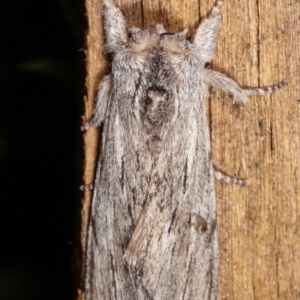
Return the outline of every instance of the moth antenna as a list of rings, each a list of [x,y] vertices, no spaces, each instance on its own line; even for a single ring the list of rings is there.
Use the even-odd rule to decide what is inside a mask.
[[[108,52],[115,52],[121,44],[127,43],[128,36],[127,38],[126,22],[124,16],[119,8],[117,8],[112,0],[103,0],[103,12],[104,24],[104,28],[106,39],[106,48]]]
[[[221,15],[220,10],[224,0],[218,0],[212,10],[208,18],[203,21],[198,28],[192,39],[193,44],[197,46],[205,63],[211,61],[213,57],[214,51],[220,27],[221,19]]]

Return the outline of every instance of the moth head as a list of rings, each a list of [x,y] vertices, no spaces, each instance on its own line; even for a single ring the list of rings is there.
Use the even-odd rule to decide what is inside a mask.
[[[127,43],[131,39],[132,44],[137,43],[133,47],[133,51],[139,53],[145,53],[150,48],[154,46],[158,41],[153,33],[160,35],[169,35],[162,24],[158,24],[153,28],[143,33],[141,29],[133,27],[127,31],[126,26],[126,21],[120,9],[116,7],[113,0],[103,0],[103,5],[104,11],[103,15],[104,21],[104,27],[106,38],[106,43],[107,51],[111,53],[116,52],[121,45]],[[185,30],[176,34],[176,38],[165,39],[164,44],[167,50],[174,54],[179,53],[184,49],[178,42],[186,41],[186,36],[187,30]],[[205,31],[205,26],[200,26],[193,38],[193,43],[198,47],[202,47],[203,42],[209,43],[209,41],[203,41],[201,38],[202,32]],[[179,37],[182,37],[181,41]]]
[[[128,38],[127,42],[128,50],[137,55],[146,55],[150,53],[158,50],[161,52],[165,52],[166,54],[171,56],[183,54],[187,55],[189,50],[188,50],[190,43],[185,36],[186,30],[183,35],[183,33],[175,33],[175,34],[167,32],[163,29],[162,24],[155,27],[149,27],[143,30],[136,30],[136,28],[130,29],[128,31]]]
[[[115,6],[113,0],[103,0],[104,12],[104,27],[106,35],[106,39],[107,51],[112,53],[118,50],[119,46],[127,42],[133,34],[137,34],[143,30],[136,28],[132,28],[127,33],[125,19],[120,9]],[[204,63],[211,61],[216,43],[220,25],[220,14],[216,13],[212,13],[211,20],[205,19],[200,25],[193,36],[191,42],[198,50]],[[132,43],[133,52],[144,54],[148,52],[157,42],[154,35],[152,37],[150,31],[145,34],[140,36],[140,39],[136,44]],[[170,54],[180,54],[184,49],[184,44],[177,43],[181,40],[177,39],[170,39],[166,39],[164,43],[167,50]],[[162,24],[158,24],[154,29],[158,35],[167,34]],[[186,31],[182,32],[175,35],[184,37],[185,39]]]
[[[115,71],[119,71],[121,67],[126,70],[126,73],[137,78],[141,72],[145,73],[150,72],[155,73],[156,71],[161,74],[169,82],[176,80],[177,85],[181,82],[192,82],[200,79],[205,63],[211,61],[216,40],[217,29],[218,25],[212,27],[207,25],[204,21],[199,27],[191,40],[186,37],[187,30],[177,33],[170,33],[166,31],[163,25],[159,24],[154,27],[143,29],[133,27],[127,31],[125,18],[119,8],[115,6],[112,0],[103,0],[104,10],[104,26],[106,37],[106,51],[112,54],[116,66]],[[207,39],[207,32],[211,32],[211,38]],[[155,69],[154,67],[157,62],[160,66]]]

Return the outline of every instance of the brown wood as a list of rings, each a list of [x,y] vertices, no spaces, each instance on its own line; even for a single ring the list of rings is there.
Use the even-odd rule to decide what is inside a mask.
[[[300,298],[300,115],[300,76],[299,63],[300,41],[300,2],[296,0],[225,0],[222,10],[223,22],[214,59],[210,67],[218,70],[235,79],[243,86],[264,86],[277,83],[285,78],[289,80],[289,86],[272,95],[260,97],[253,97],[249,103],[244,105],[235,105],[231,97],[214,90],[210,102],[209,112],[214,163],[215,167],[229,175],[251,180],[249,186],[243,187],[216,181],[220,251],[221,258],[219,300],[228,299],[294,300]],[[159,23],[163,23],[168,31],[173,32],[189,28],[191,35],[203,17],[207,14],[214,4],[214,0],[146,0],[140,1],[120,0],[115,2],[122,10],[128,22],[128,26],[145,27]],[[107,68],[104,53],[103,31],[101,17],[101,0],[86,0],[87,19],[88,23],[86,58],[87,73],[84,121],[91,115],[98,85]],[[97,129],[91,128],[84,135],[85,150],[84,181],[87,184],[93,183],[96,165],[99,140]],[[82,235],[83,263],[86,244],[86,235],[92,192],[86,191],[82,203]],[[84,290],[79,288],[78,299],[84,300]]]

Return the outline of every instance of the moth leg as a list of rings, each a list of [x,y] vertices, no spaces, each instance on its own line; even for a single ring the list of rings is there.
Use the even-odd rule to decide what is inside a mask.
[[[206,84],[213,87],[218,88],[227,93],[233,95],[236,101],[244,103],[248,101],[248,96],[257,95],[263,95],[267,93],[272,93],[288,84],[288,81],[284,80],[276,85],[269,87],[263,88],[243,89],[239,86],[237,82],[223,74],[219,72],[208,69],[205,69],[204,72],[203,79]]]
[[[81,129],[81,131],[85,131],[91,127],[95,124],[96,124],[94,117],[93,115],[88,121],[84,123],[85,124],[80,127]]]
[[[93,184],[90,184],[86,185],[81,185],[80,188],[81,191],[90,191],[94,189],[94,185]]]
[[[99,86],[98,93],[96,99],[96,105],[94,109],[92,117],[85,123],[81,126],[81,130],[84,131],[86,130],[92,126],[100,126],[101,124],[104,120],[106,116],[106,112],[110,98],[111,82],[111,75],[108,75],[104,77]]]
[[[257,88],[245,89],[244,92],[248,95],[246,96],[259,95],[263,95],[271,93],[273,93],[279,89],[283,88],[284,86],[288,85],[288,81],[286,80],[282,80],[282,81],[275,85],[262,88]]]
[[[227,183],[231,183],[241,185],[248,185],[249,183],[249,181],[244,179],[239,179],[232,177],[226,175],[221,172],[214,169],[214,176],[215,176],[217,180],[222,180],[226,182]]]

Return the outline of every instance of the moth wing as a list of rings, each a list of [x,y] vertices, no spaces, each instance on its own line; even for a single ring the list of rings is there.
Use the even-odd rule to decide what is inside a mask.
[[[87,130],[89,127],[94,126],[100,126],[104,121],[106,117],[107,110],[109,106],[110,99],[112,86],[112,79],[111,75],[108,75],[104,77],[100,83],[96,100],[96,104],[93,113],[92,117],[81,127],[81,130]]]
[[[147,299],[144,289],[139,287],[140,283],[130,276],[130,272],[124,257],[124,253],[136,222],[134,206],[134,198],[140,199],[143,193],[136,181],[143,182],[139,185],[143,186],[145,181],[143,174],[137,177],[131,170],[137,168],[137,164],[144,164],[144,158],[137,155],[138,150],[132,140],[142,141],[137,128],[133,129],[137,134],[133,137],[127,134],[128,126],[138,126],[130,115],[121,116],[124,111],[112,93],[104,122],[100,154],[97,170],[89,224],[85,283],[86,299],[90,300],[99,299]]]
[[[204,146],[205,140],[209,141],[209,132],[198,125],[197,118],[206,117],[193,114],[178,121],[175,127],[169,132],[167,141],[159,156],[158,160],[152,172],[146,205],[139,218],[125,253],[125,258],[136,271],[147,290],[154,299],[166,299],[170,297],[177,299],[209,299],[217,293],[218,253],[218,247],[215,214],[215,203],[213,170],[210,157],[210,148],[209,143]],[[174,134],[183,128],[187,134],[184,135]]]

